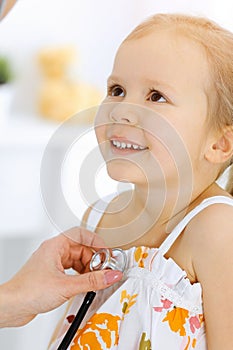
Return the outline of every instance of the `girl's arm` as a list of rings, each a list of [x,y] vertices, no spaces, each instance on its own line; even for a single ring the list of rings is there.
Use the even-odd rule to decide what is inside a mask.
[[[218,350],[222,349],[227,350],[233,350],[233,316],[233,206],[222,204],[215,204],[207,208],[191,221],[188,230],[192,241],[193,265],[198,281],[202,284],[203,290],[204,313],[205,317],[208,350]]]

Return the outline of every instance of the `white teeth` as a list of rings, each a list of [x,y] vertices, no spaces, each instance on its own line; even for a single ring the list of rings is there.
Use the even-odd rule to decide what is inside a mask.
[[[125,149],[128,148],[126,149],[143,150],[147,148],[147,147],[140,146],[135,144],[128,143],[116,141],[117,140],[112,140],[112,144],[116,147],[121,149]]]

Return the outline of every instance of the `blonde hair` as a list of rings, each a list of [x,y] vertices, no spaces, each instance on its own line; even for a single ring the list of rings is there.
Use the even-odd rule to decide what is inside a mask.
[[[178,14],[156,14],[140,24],[127,36],[124,42],[143,37],[152,32],[159,27],[161,29],[170,29],[180,33],[200,44],[205,50],[210,69],[211,83],[211,92],[208,97],[208,125],[217,130],[221,130],[227,126],[233,126],[233,34],[229,31],[221,27],[216,23],[205,18]],[[223,170],[230,166],[229,178],[226,189],[233,196],[233,165],[230,161],[225,166]]]

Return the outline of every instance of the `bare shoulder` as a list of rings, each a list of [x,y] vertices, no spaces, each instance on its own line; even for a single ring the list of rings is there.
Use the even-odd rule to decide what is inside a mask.
[[[82,227],[86,228],[87,224],[88,218],[92,209],[92,206],[89,206],[84,213],[82,218],[81,225]]]
[[[177,239],[170,250],[167,256],[170,256],[186,271],[189,278],[192,283],[201,282],[202,278],[206,276],[207,265],[212,263],[212,258],[216,264],[215,256],[224,254],[226,244],[232,251],[233,247],[233,206],[227,204],[217,203],[209,206],[204,209],[193,218],[188,224],[181,235]]]
[[[213,204],[206,208],[195,217],[193,219],[187,227],[186,231],[190,248],[193,268],[196,276],[196,280],[201,283],[202,289],[203,303],[205,314],[206,328],[208,348],[215,349],[213,350],[222,348],[222,341],[224,338],[224,349],[233,349],[232,329],[233,319],[233,305],[232,301],[233,297],[233,256],[232,252],[233,248],[233,206],[226,204]]]
[[[212,265],[208,268],[214,267],[218,259],[218,265],[225,261],[226,263],[226,259],[232,259],[233,264],[233,256],[232,252],[233,246],[233,205],[222,203],[215,203],[202,210],[199,214],[195,216],[187,226],[185,233],[191,251],[193,266],[199,281],[205,275],[209,265]]]
[[[228,235],[233,236],[233,200],[232,205],[224,203],[215,203],[208,206],[195,216],[187,226],[186,231],[189,236],[196,240],[201,238],[202,242],[211,238],[212,241],[216,239],[218,240],[225,237],[227,238]]]

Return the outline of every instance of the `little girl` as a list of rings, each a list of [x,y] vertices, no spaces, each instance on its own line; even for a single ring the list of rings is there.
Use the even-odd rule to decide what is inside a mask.
[[[127,255],[127,267],[123,281],[103,291],[99,291],[87,316],[70,345],[69,350],[87,349],[154,350],[205,350],[233,350],[233,253],[233,181],[232,177],[233,137],[233,34],[206,19],[182,15],[160,14],[152,17],[137,27],[124,41],[118,50],[111,75],[108,81],[108,92],[96,116],[95,130],[102,154],[106,162],[108,173],[113,179],[133,183],[133,190],[100,201],[87,211],[84,219],[87,227],[102,235],[108,245],[122,247]],[[77,296],[70,305],[65,318],[58,328],[51,350],[57,348],[79,307],[83,297]],[[229,171],[229,180],[226,192],[215,182],[227,167]]]

